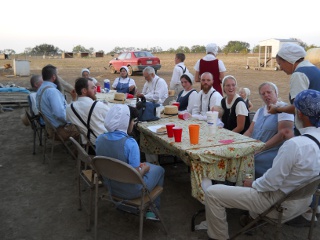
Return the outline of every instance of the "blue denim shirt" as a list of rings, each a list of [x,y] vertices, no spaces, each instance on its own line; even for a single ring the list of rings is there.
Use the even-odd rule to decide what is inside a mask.
[[[54,127],[64,126],[67,123],[66,118],[66,106],[67,104],[65,99],[61,92],[57,89],[57,85],[49,81],[44,81],[40,87],[37,92],[36,99],[37,107],[48,119]],[[43,89],[48,86],[49,86],[42,95],[41,100],[41,107],[40,104],[40,96],[43,90]]]

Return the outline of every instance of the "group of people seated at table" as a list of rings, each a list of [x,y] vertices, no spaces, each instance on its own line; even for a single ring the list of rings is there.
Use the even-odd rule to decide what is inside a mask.
[[[193,86],[195,80],[193,75],[177,59],[178,68],[182,70],[180,78],[182,89],[176,96],[176,101],[180,102],[179,111],[187,111],[197,120],[206,120],[206,111],[218,111],[221,122],[224,128],[264,142],[266,146],[260,151],[254,154],[256,182],[244,184],[253,188],[253,192],[248,188],[233,187],[221,185],[214,185],[205,190],[206,196],[206,212],[208,224],[208,234],[210,238],[223,239],[229,238],[224,207],[239,207],[243,203],[244,208],[258,214],[272,203],[290,191],[304,180],[318,174],[320,170],[319,150],[314,142],[304,137],[288,139],[293,136],[294,121],[300,120],[300,133],[314,133],[315,138],[319,139],[320,111],[319,107],[320,95],[319,91],[313,90],[306,90],[296,95],[293,104],[297,110],[296,117],[291,113],[281,112],[270,113],[270,109],[275,107],[279,109],[284,108],[288,104],[278,100],[278,88],[273,82],[262,83],[257,90],[264,103],[256,112],[250,123],[249,112],[253,105],[249,98],[250,90],[245,88],[238,92],[236,78],[229,74],[221,80],[223,95],[213,87],[215,79],[213,73],[205,72],[200,75],[201,90],[197,92]],[[156,185],[163,186],[164,171],[162,167],[147,163],[141,164],[139,147],[135,139],[129,136],[133,128],[134,120],[138,117],[137,109],[126,105],[116,104],[111,107],[96,100],[96,85],[91,77],[89,69],[82,69],[82,76],[76,80],[73,93],[77,95],[77,100],[68,104],[62,93],[58,90],[60,85],[56,66],[48,65],[42,69],[42,81],[32,80],[31,84],[38,89],[36,95],[36,106],[67,140],[70,136],[79,137],[78,129],[73,128],[75,124],[86,133],[88,138],[96,147],[96,154],[117,158],[129,164],[140,172],[151,191]],[[141,92],[138,92],[134,80],[128,76],[128,68],[124,65],[120,71],[120,77],[115,79],[112,87],[120,92],[135,93],[137,98],[145,97],[147,101],[162,104],[168,98],[168,86],[165,80],[155,74],[155,70],[151,67],[146,67],[143,71],[143,75],[146,81]],[[135,198],[139,193],[139,187],[133,187],[129,191],[126,186],[105,181],[106,185],[114,187],[117,194],[121,197]],[[308,205],[306,200],[296,204],[293,209],[288,208],[286,219],[290,219],[300,214]],[[147,218],[156,220],[154,213],[148,213]],[[242,202],[237,200],[239,195],[246,196]],[[267,192],[273,196],[271,203],[269,197],[263,192]],[[180,54],[178,58],[185,59]],[[159,208],[159,198],[156,204]],[[257,205],[252,206],[253,200]],[[302,154],[302,149],[307,152]]]

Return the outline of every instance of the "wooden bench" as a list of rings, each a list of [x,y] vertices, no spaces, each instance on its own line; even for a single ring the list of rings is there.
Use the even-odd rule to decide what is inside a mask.
[[[0,105],[4,106],[4,107],[8,106],[13,107],[25,107],[29,106],[28,98],[27,98],[29,94],[28,93],[20,92],[0,92]]]

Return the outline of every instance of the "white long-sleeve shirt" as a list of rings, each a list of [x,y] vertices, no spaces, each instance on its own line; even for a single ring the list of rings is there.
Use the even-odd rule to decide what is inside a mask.
[[[221,106],[221,102],[222,98],[223,98],[219,92],[218,92],[213,88],[212,87],[206,95],[202,90],[198,93],[198,97],[196,100],[194,107],[192,111],[192,115],[199,115],[206,116],[206,112],[208,111],[208,105],[210,110],[213,106]],[[213,91],[216,91],[212,94],[211,99],[210,96]],[[210,98],[210,104],[209,101],[209,97]]]
[[[302,136],[298,136],[290,139],[285,142],[284,143],[279,150],[277,155],[274,160],[271,168],[261,177],[254,181],[252,187],[258,191],[263,192],[280,190],[287,194],[307,180],[320,174],[320,151],[318,145],[312,140],[307,137]],[[307,128],[299,129],[302,135],[305,134],[310,134],[320,141],[320,128],[308,127]]]
[[[148,102],[149,101],[156,103],[162,104],[168,96],[168,86],[165,80],[156,75],[155,76],[149,83],[147,80],[143,87],[142,92]]]
[[[176,64],[173,70],[172,79],[171,77],[170,86],[170,90],[175,90],[176,94],[180,93],[183,89],[182,85],[181,84],[180,77],[185,73],[188,73],[189,71],[185,65],[184,62],[179,62],[181,63]],[[184,71],[185,69],[185,72]]]
[[[108,132],[107,131],[104,125],[104,121],[108,111],[110,110],[109,106],[102,102],[98,101],[95,106],[92,113],[90,121],[90,127],[96,136],[97,136],[103,133]],[[78,114],[82,118],[85,123],[87,123],[89,112],[92,105],[94,101],[91,98],[87,97],[79,97],[77,101],[73,102],[73,106]],[[66,112],[67,120],[81,128],[84,133],[87,133],[87,129],[75,114],[71,108],[71,104],[69,104],[66,108]],[[90,136],[90,140],[94,145],[96,140],[96,139],[92,133]]]

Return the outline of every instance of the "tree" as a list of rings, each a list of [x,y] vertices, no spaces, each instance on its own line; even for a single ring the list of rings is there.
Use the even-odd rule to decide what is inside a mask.
[[[26,49],[25,47],[24,53],[27,54],[31,54],[32,50],[32,48],[31,47],[27,47]]]
[[[85,47],[81,45],[78,45],[74,47],[72,51],[74,53],[89,52],[89,50],[85,48]]]
[[[12,49],[4,49],[3,52],[4,53],[8,55],[15,54],[16,52]]]
[[[250,51],[249,46],[250,48],[250,44],[245,42],[237,41],[229,41],[228,43],[222,50],[225,54],[232,53],[248,53]]]
[[[194,53],[201,53],[206,52],[206,50],[205,46],[195,45],[191,47],[191,52]]]
[[[42,45],[38,45],[33,48],[31,52],[34,54],[45,54],[43,55],[50,54],[57,54],[57,53],[59,50],[59,48],[49,44],[40,44]]]
[[[190,53],[191,52],[189,48],[185,46],[179,46],[176,50],[176,52],[185,53]]]

